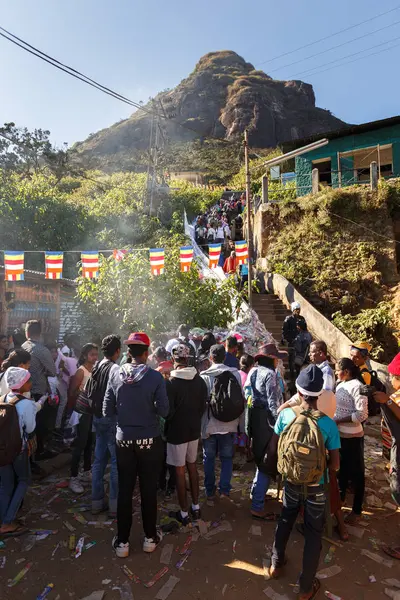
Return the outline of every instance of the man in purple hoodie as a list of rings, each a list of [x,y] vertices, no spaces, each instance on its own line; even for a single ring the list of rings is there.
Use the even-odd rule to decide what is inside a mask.
[[[131,362],[120,367],[116,364],[111,370],[103,405],[103,416],[108,417],[117,416],[116,449],[118,472],[117,534],[114,538],[112,544],[117,556],[123,558],[129,556],[129,539],[132,522],[132,497],[137,477],[140,485],[142,518],[145,537],[143,547],[144,552],[154,552],[162,538],[162,532],[156,528],[157,516],[157,485],[164,457],[164,446],[160,432],[158,416],[167,417],[169,410],[169,404],[166,389],[165,381],[161,374],[146,365],[150,343],[149,337],[143,332],[131,333],[125,343],[128,347],[128,355]]]

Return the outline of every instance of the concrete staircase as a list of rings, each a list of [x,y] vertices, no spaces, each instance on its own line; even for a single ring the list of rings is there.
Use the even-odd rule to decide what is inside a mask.
[[[280,348],[285,349],[284,347],[281,347],[282,324],[286,316],[291,314],[277,295],[269,294],[253,294],[252,299],[254,312],[256,312],[260,320],[265,326],[268,331],[272,334]],[[286,358],[283,363],[288,370],[288,360]]]

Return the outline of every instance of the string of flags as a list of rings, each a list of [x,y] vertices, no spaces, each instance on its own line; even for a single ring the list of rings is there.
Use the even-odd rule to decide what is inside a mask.
[[[25,253],[21,251],[4,251],[5,280],[11,282],[24,281],[24,259]],[[64,253],[59,251],[45,251],[45,279],[62,280]],[[99,275],[99,251],[86,251],[81,253],[82,277],[89,279],[96,279]],[[164,248],[149,249],[150,267],[152,276],[164,275],[165,270],[165,253]],[[180,272],[189,272],[194,258],[194,251],[192,246],[181,246],[180,251]],[[238,265],[246,264],[248,260],[248,248],[246,240],[235,242],[236,257]],[[216,268],[219,264],[222,248],[220,243],[209,244],[209,268]],[[125,249],[116,250],[112,251],[114,260],[118,263],[123,260],[129,251]]]

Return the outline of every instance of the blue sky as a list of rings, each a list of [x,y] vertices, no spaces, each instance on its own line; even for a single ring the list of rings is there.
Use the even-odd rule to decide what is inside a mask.
[[[200,57],[208,51],[232,49],[276,79],[297,78],[313,84],[318,106],[329,109],[337,116],[348,122],[357,123],[388,117],[399,114],[400,81],[398,75],[400,45],[400,9],[342,34],[279,59],[260,64],[277,56],[396,7],[395,0],[380,4],[373,0],[338,0],[329,4],[316,0],[288,0],[281,2],[266,0],[168,0],[137,1],[130,0],[0,0],[0,25],[46,52],[135,101],[146,100],[160,90],[174,86],[192,70]],[[72,143],[131,114],[130,107],[83,84],[0,38],[0,123],[14,121],[17,125],[50,129],[54,143]],[[320,71],[339,64],[329,62],[364,50],[367,55],[391,46],[391,50],[321,73],[303,73],[315,67]],[[292,66],[287,65],[364,35],[368,36]],[[371,32],[384,27],[388,28],[376,33]]]

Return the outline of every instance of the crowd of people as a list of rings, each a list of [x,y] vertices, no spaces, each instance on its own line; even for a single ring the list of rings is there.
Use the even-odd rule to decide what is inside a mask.
[[[222,267],[223,271],[227,275],[236,277],[239,290],[243,289],[248,279],[248,264],[239,265],[235,249],[235,241],[243,240],[243,219],[242,214],[246,204],[246,195],[232,192],[222,199],[205,213],[197,217],[195,223],[195,239],[198,245],[202,247],[215,243],[220,243],[222,247],[218,266]]]
[[[362,516],[365,489],[364,426],[371,411],[381,408],[385,431],[385,448],[390,447],[392,497],[400,504],[399,450],[400,436],[400,354],[388,365],[394,392],[390,397],[383,388],[376,389],[375,373],[368,367],[368,346],[364,341],[353,344],[348,355],[330,366],[326,342],[303,337],[307,327],[298,304],[283,325],[283,338],[288,345],[288,351],[279,350],[274,343],[263,344],[253,356],[247,354],[241,336],[231,335],[221,344],[210,331],[200,340],[191,339],[189,325],[181,325],[176,335],[160,344],[152,342],[145,332],[132,332],[124,342],[116,335],[105,336],[100,347],[93,343],[72,347],[44,346],[38,321],[28,322],[22,345],[3,357],[0,408],[0,535],[11,536],[25,532],[17,517],[28,487],[31,470],[35,471],[41,458],[50,456],[73,435],[69,488],[80,495],[91,481],[93,514],[104,512],[117,519],[117,533],[111,543],[118,558],[129,556],[132,519],[132,495],[139,479],[144,536],[143,551],[149,553],[155,551],[163,536],[157,524],[157,498],[161,491],[168,499],[176,492],[179,510],[169,515],[183,526],[201,519],[198,455],[201,446],[206,504],[213,507],[217,495],[220,502],[235,507],[230,495],[234,453],[243,449],[256,465],[251,492],[250,516],[257,520],[276,520],[265,500],[272,479],[283,478],[283,507],[277,524],[268,578],[280,578],[286,559],[286,549],[290,534],[301,509],[304,521],[300,528],[305,538],[299,600],[313,599],[320,585],[316,576],[327,512],[336,519],[340,540],[348,540],[347,524],[356,524]],[[296,390],[290,398],[282,374],[282,362],[289,351]],[[352,510],[345,521],[342,509],[350,483],[354,492]],[[107,498],[103,482],[108,462],[111,466]],[[400,548],[385,548],[393,557],[400,558]],[[300,335],[300,353],[292,352]],[[220,473],[217,479],[216,460],[220,462]],[[187,472],[190,496],[186,485]]]

